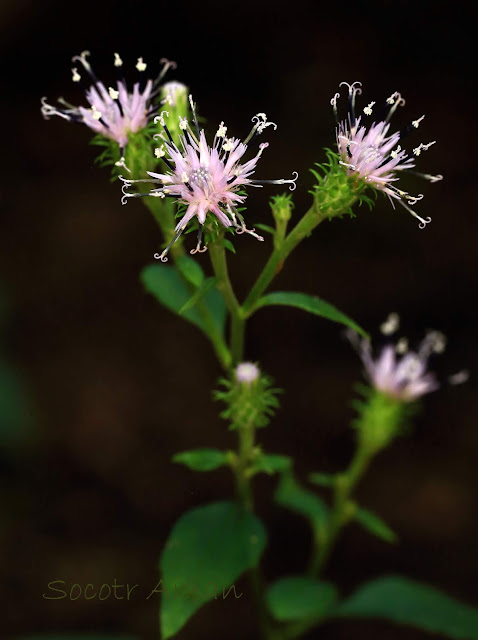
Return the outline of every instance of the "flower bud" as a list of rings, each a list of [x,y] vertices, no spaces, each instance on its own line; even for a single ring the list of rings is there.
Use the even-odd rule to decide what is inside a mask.
[[[277,223],[286,223],[290,220],[294,206],[291,194],[283,194],[272,197],[270,204],[274,218]]]
[[[272,380],[263,374],[255,363],[245,362],[239,364],[231,374],[231,378],[219,380],[223,389],[215,391],[214,397],[222,401],[228,406],[220,415],[230,421],[230,429],[251,429],[266,426],[278,405],[277,394],[280,390],[271,388]]]
[[[250,385],[256,381],[257,381],[260,375],[260,372],[258,368],[254,363],[248,362],[243,362],[236,367],[235,374],[237,381],[243,384]]]

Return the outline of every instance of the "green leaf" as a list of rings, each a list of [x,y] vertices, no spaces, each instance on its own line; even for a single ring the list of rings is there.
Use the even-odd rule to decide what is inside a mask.
[[[371,533],[387,542],[392,543],[397,542],[398,538],[394,531],[378,516],[371,511],[358,507],[354,514],[354,519],[360,523],[361,525]]]
[[[254,226],[257,228],[273,235],[276,233],[276,230],[272,227],[268,225],[260,223],[256,223]]]
[[[275,618],[281,621],[316,620],[323,618],[337,600],[337,590],[332,584],[300,576],[279,579],[267,590],[266,599],[269,608]]]
[[[324,502],[315,494],[305,489],[296,481],[291,473],[283,473],[274,497],[277,503],[287,508],[308,518],[312,523],[315,531],[321,529],[327,524],[328,518],[328,509]]]
[[[377,579],[361,586],[356,592],[333,611],[335,617],[379,618],[423,629],[429,632],[442,634],[456,640],[478,640],[478,610],[460,602],[427,585],[397,576],[390,576]]]
[[[216,593],[224,594],[244,571],[257,565],[266,543],[266,533],[260,521],[253,515],[245,511],[233,502],[219,502],[194,509],[184,514],[174,526],[160,560],[164,589],[161,601],[160,619],[162,638],[166,640],[176,634],[193,614],[207,601],[219,597]]]
[[[309,474],[308,478],[310,482],[319,486],[330,487],[334,487],[336,475],[332,474],[328,474],[315,472]]]
[[[233,244],[230,240],[226,239],[223,240],[225,248],[230,251],[234,254],[236,254],[236,252],[235,248]]]
[[[191,298],[191,293],[177,269],[173,266],[162,265],[150,265],[144,268],[141,273],[141,280],[146,290],[156,297],[158,301],[173,312],[178,313]],[[212,289],[204,294],[204,301],[218,331],[222,334],[224,330],[226,315],[226,310],[223,298],[217,289]],[[183,312],[182,316],[200,328],[206,333],[208,333],[196,309],[191,307]]]
[[[184,277],[192,284],[196,287],[200,287],[204,279],[204,274],[202,269],[200,265],[197,261],[192,258],[188,256],[181,256],[176,260],[176,264],[179,270]]]
[[[254,473],[263,472],[271,475],[277,472],[282,472],[287,471],[291,468],[292,462],[290,457],[288,456],[273,454],[263,454],[252,464],[251,468]]]
[[[203,448],[204,449],[199,449],[181,452],[174,455],[172,459],[174,462],[183,464],[193,471],[211,471],[228,464],[228,457],[227,452],[220,451],[215,449]]]
[[[210,277],[203,281],[191,298],[184,304],[178,312],[179,315],[183,315],[185,311],[195,306],[200,299],[215,285],[216,281],[216,277]]]
[[[255,307],[257,309],[266,306],[275,305],[279,305],[296,307],[335,322],[342,324],[351,328],[364,337],[368,335],[363,329],[352,320],[332,305],[317,297],[302,293],[296,292],[274,292],[261,297],[258,301]]]

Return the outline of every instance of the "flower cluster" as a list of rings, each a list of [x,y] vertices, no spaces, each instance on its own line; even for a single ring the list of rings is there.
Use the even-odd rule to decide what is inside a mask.
[[[336,132],[338,151],[341,158],[340,164],[346,167],[348,174],[385,193],[389,198],[393,206],[396,199],[412,215],[419,220],[419,227],[423,228],[431,221],[430,217],[422,218],[410,207],[423,198],[423,194],[412,196],[392,184],[398,180],[397,173],[401,171],[409,171],[415,167],[414,160],[400,145],[404,137],[417,128],[425,116],[419,117],[404,129],[388,135],[390,127],[389,122],[398,106],[402,106],[406,103],[398,91],[391,95],[370,125],[366,126],[363,122],[366,118],[372,116],[375,102],[370,102],[363,110],[363,115],[356,117],[355,106],[356,95],[361,94],[361,82],[354,82],[353,84],[343,83],[348,89],[348,114],[346,120],[339,121],[337,103],[340,94],[336,93],[331,101],[337,124]],[[420,144],[413,149],[413,154],[417,157],[424,151],[428,150],[436,141]],[[443,176],[412,172],[434,183],[441,180]]]
[[[156,113],[163,104],[174,95],[173,86],[167,94],[167,98],[155,104],[155,99],[160,94],[162,78],[170,67],[175,68],[175,63],[165,59],[161,59],[162,69],[156,79],[145,79],[144,75],[147,65],[140,56],[135,67],[139,73],[138,81],[134,83],[132,92],[129,92],[123,76],[123,62],[118,53],[114,53],[114,65],[120,75],[115,87],[107,87],[99,81],[87,59],[89,51],[84,51],[78,56],[74,56],[72,60],[79,63],[94,83],[85,87],[85,94],[89,107],[76,107],[59,98],[58,102],[60,106],[52,106],[46,102],[46,98],[42,98],[42,115],[47,119],[54,114],[69,121],[83,123],[94,131],[119,144],[121,159],[117,165],[124,166],[124,150],[128,142],[128,136],[146,127],[151,116]],[[77,67],[72,67],[72,78],[75,83],[82,82],[82,77]]]
[[[410,402],[416,400],[422,396],[435,390],[440,386],[435,374],[427,369],[430,356],[434,353],[438,354],[444,352],[446,345],[446,338],[442,333],[434,330],[427,333],[416,351],[409,350],[407,339],[403,337],[393,343],[388,343],[383,346],[378,356],[374,359],[372,355],[371,345],[369,339],[360,339],[356,332],[348,331],[347,336],[358,351],[364,365],[366,374],[375,389],[403,402]],[[389,338],[394,336],[399,328],[399,316],[395,313],[391,313],[380,328],[383,335]],[[468,375],[465,370],[448,377],[449,384],[459,384],[467,381]]]
[[[163,198],[171,197],[186,205],[187,209],[175,228],[175,236],[161,254],[155,254],[155,258],[165,262],[170,248],[183,232],[191,219],[196,216],[199,222],[197,246],[190,253],[205,251],[205,247],[201,248],[202,233],[207,214],[211,213],[225,227],[235,226],[236,233],[248,233],[260,240],[264,239],[253,230],[247,229],[243,218],[237,208],[247,199],[243,187],[252,186],[260,187],[264,184],[289,184],[291,191],[295,189],[298,173],[294,172],[293,179],[258,180],[251,177],[262,154],[268,143],[261,143],[257,152],[249,161],[244,158],[252,142],[269,126],[278,127],[275,123],[268,121],[264,112],[253,117],[254,126],[244,141],[226,136],[227,128],[221,121],[211,147],[207,142],[205,132],[199,129],[194,102],[189,96],[194,125],[194,132],[186,118],[181,117],[179,125],[181,132],[179,142],[175,143],[163,117],[170,114],[164,111],[154,119],[162,125],[163,132],[155,136],[161,143],[155,151],[156,157],[161,159],[169,170],[164,173],[148,172],[150,179],[133,180],[119,176],[124,182],[122,204],[126,203],[128,198],[150,196]],[[147,193],[129,192],[131,185],[139,182],[150,182],[157,185]]]

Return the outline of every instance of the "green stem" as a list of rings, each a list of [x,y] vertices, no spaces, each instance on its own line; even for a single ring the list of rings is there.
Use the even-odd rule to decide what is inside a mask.
[[[238,429],[238,451],[237,464],[235,470],[236,488],[239,502],[245,510],[251,513],[253,512],[253,495],[249,470],[249,466],[254,448],[255,440],[255,428],[253,423],[247,423]],[[248,572],[248,577],[255,603],[261,632],[261,636],[263,640],[276,640],[281,636],[278,636],[274,628],[267,609],[267,605],[265,599],[265,586],[263,577],[259,565]]]
[[[348,522],[350,515],[350,499],[358,483],[365,472],[375,452],[375,451],[360,441],[354,456],[346,472],[340,475],[336,480],[334,503],[330,521],[325,541],[320,547],[316,548],[309,571],[310,575],[317,575],[322,572],[328,560],[343,526]]]
[[[299,243],[312,232],[312,230],[326,218],[327,214],[322,212],[314,200],[313,205],[299,221],[290,233],[275,247],[266,264],[247,297],[243,305],[244,314],[248,316],[253,313],[255,305],[260,297],[280,270],[281,270],[286,259]]]
[[[232,357],[232,363],[236,364],[242,361],[244,357],[244,347],[246,323],[243,311],[234,292],[229,275],[226,257],[226,252],[222,234],[218,239],[210,243],[208,247],[212,265],[216,279],[216,285],[223,297],[230,314],[231,320],[231,326],[230,349]]]
[[[196,309],[212,345],[219,362],[226,371],[231,367],[231,354],[225,342],[223,337],[217,328],[213,318],[207,306],[203,300],[198,300],[195,306]],[[145,204],[152,213],[163,235],[166,244],[170,242],[174,235],[175,218],[174,213],[175,209],[175,205],[168,200],[162,200],[155,198],[145,199]],[[182,237],[171,246],[170,253],[175,263],[179,258],[185,255],[184,247],[182,243]],[[195,290],[191,283],[185,279],[179,270],[179,272],[186,286],[193,294]]]

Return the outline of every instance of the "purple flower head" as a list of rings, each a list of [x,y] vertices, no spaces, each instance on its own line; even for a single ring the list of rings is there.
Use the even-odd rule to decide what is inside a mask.
[[[347,336],[357,350],[365,367],[365,372],[372,386],[377,390],[404,402],[414,401],[426,394],[438,389],[440,385],[434,373],[429,371],[428,362],[431,355],[444,352],[446,345],[446,337],[440,332],[432,330],[427,333],[416,351],[409,350],[407,338],[402,338],[393,343],[387,343],[381,349],[378,356],[374,358],[369,339],[361,338],[353,331],[347,331]],[[383,335],[389,337],[396,333],[399,327],[399,316],[395,313],[391,313],[380,328]],[[465,382],[469,377],[465,370],[449,377],[447,381],[451,384],[459,384]]]
[[[175,68],[176,64],[165,59],[161,60],[162,70],[155,80],[149,79],[145,80],[144,75],[147,65],[140,56],[135,67],[139,73],[138,81],[133,85],[133,90],[129,92],[122,73],[123,62],[118,53],[114,53],[114,65],[120,74],[115,86],[106,87],[103,83],[98,80],[87,59],[89,52],[85,51],[79,55],[72,58],[73,62],[78,62],[92,81],[91,86],[85,86],[85,94],[89,107],[76,107],[65,102],[61,97],[58,101],[61,106],[57,107],[47,103],[46,98],[42,98],[42,115],[47,119],[54,114],[69,121],[83,123],[96,132],[117,142],[120,148],[122,158],[124,154],[124,149],[128,142],[128,134],[136,132],[146,127],[149,117],[160,109],[161,103],[156,106],[152,103],[159,93],[161,80],[170,67]],[[72,80],[79,83],[83,80],[77,67],[73,67],[72,72]],[[124,160],[118,164],[124,166]]]
[[[154,136],[162,143],[155,151],[156,157],[163,160],[168,170],[164,173],[147,172],[151,178],[136,181],[120,177],[124,183],[122,203],[126,203],[128,198],[148,196],[174,198],[187,206],[185,213],[176,226],[174,238],[161,254],[155,254],[155,258],[166,262],[168,250],[184,231],[189,221],[196,215],[199,222],[198,244],[191,254],[205,251],[206,247],[201,248],[202,230],[208,213],[212,214],[225,227],[235,226],[236,233],[248,233],[260,240],[264,239],[253,230],[247,229],[244,220],[236,207],[247,200],[243,188],[247,186],[261,187],[265,184],[289,184],[290,190],[294,190],[298,174],[294,172],[294,179],[256,180],[251,177],[262,154],[268,143],[261,143],[253,158],[245,159],[251,144],[268,126],[278,127],[274,123],[267,121],[266,114],[260,113],[253,117],[254,126],[244,141],[226,136],[227,127],[221,122],[211,147],[207,142],[204,130],[199,130],[194,103],[189,95],[194,124],[194,132],[186,118],[180,118],[179,126],[182,132],[179,141],[175,143],[164,121],[165,110],[156,119],[165,131]],[[147,193],[132,193],[127,190],[136,182],[149,182],[158,185]]]
[[[259,378],[260,374],[259,368],[253,363],[249,362],[243,362],[236,366],[235,374],[238,381],[242,383],[250,384],[254,382]]]
[[[363,110],[363,115],[356,117],[355,106],[356,96],[362,93],[360,82],[348,83],[343,82],[340,86],[345,85],[348,89],[348,114],[345,120],[339,121],[337,108],[338,92],[331,100],[337,124],[336,135],[340,162],[347,170],[348,176],[355,176],[371,186],[382,191],[388,196],[393,207],[396,199],[412,215],[419,220],[419,227],[423,229],[431,221],[430,217],[422,218],[410,207],[423,198],[423,194],[412,196],[395,186],[400,171],[409,171],[415,167],[415,159],[402,149],[401,144],[406,135],[417,128],[425,116],[419,117],[403,130],[389,134],[390,120],[398,106],[403,106],[406,102],[398,92],[393,93],[386,101],[376,117],[372,118],[371,124],[365,124],[366,120],[372,116],[376,102],[370,102]],[[417,157],[424,151],[428,150],[436,141],[418,145],[413,150],[413,154]],[[423,174],[411,171],[417,175],[426,179],[433,183],[443,179],[442,175]]]

